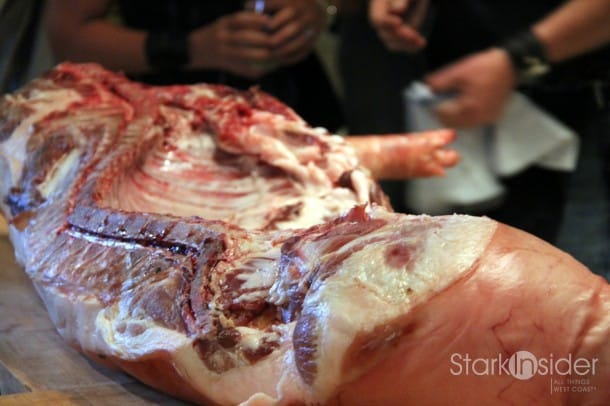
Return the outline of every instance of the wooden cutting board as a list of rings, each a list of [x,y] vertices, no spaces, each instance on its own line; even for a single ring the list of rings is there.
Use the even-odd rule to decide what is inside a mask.
[[[126,374],[101,367],[91,362],[67,345],[57,333],[48,316],[46,310],[22,268],[15,262],[12,247],[7,237],[0,237],[0,406],[9,405],[78,405],[104,404],[121,405],[127,404],[139,405],[162,404],[180,405],[184,404],[143,385]]]

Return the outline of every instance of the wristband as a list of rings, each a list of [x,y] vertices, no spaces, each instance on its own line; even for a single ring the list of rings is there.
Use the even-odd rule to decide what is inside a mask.
[[[170,70],[180,68],[186,65],[190,62],[188,47],[187,34],[183,32],[152,32],[148,33],[145,42],[145,53],[148,65],[153,68],[164,70]]]
[[[536,82],[551,70],[550,64],[546,56],[543,44],[541,43],[531,30],[526,30],[507,40],[500,47],[507,52],[517,75],[517,80],[519,84],[531,84]]]

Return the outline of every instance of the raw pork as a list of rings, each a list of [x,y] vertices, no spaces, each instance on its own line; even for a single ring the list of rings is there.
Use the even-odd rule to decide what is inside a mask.
[[[610,404],[610,287],[566,254],[530,235],[488,219],[457,215],[437,217],[394,214],[370,173],[385,171],[361,166],[361,160],[373,167],[384,157],[363,153],[383,149],[378,138],[360,140],[360,147],[308,125],[286,106],[258,90],[243,92],[215,85],[147,87],[93,65],[63,64],[0,102],[0,204],[9,221],[16,254],[38,291],[62,337],[96,361],[125,370],[151,386],[184,399],[208,404],[361,404],[372,405],[479,404]],[[407,163],[404,175],[438,172],[457,157],[449,152],[438,152],[453,137],[449,131],[423,136],[429,154],[421,162],[437,162],[433,169]]]

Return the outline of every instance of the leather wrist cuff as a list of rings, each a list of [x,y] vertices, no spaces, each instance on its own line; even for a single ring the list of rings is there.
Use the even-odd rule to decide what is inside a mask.
[[[537,38],[532,31],[528,29],[510,38],[500,45],[508,54],[517,74],[517,79],[519,84],[529,84],[534,83],[544,76],[550,69],[550,64],[546,56],[543,44]]]
[[[189,64],[190,60],[188,49],[187,33],[181,32],[151,32],[147,34],[145,42],[145,53],[148,65],[152,68],[163,70],[170,70],[180,68]]]

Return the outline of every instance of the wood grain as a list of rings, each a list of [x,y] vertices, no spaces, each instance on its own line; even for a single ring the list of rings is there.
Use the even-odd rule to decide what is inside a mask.
[[[48,316],[46,310],[22,268],[15,262],[12,247],[7,237],[0,237],[0,394],[0,405],[45,404],[79,405],[84,404],[184,404],[141,384],[126,374],[96,365],[68,346],[57,333]]]

